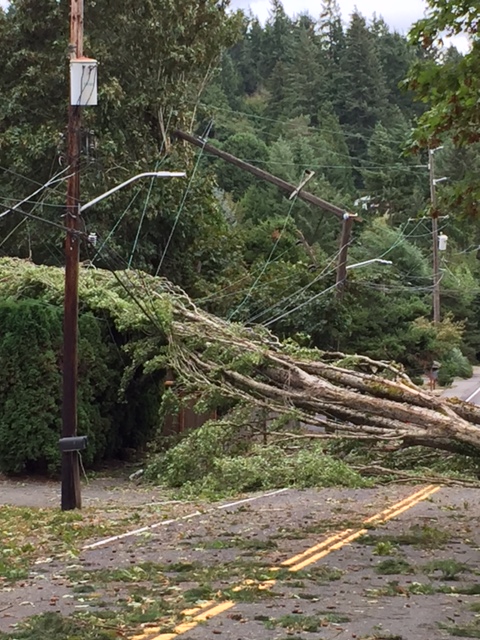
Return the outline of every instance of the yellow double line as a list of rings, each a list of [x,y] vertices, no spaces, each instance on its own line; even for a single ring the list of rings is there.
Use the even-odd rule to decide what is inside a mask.
[[[209,601],[200,606],[182,611],[182,615],[192,619],[179,624],[169,633],[158,633],[162,630],[160,626],[152,626],[147,628],[140,634],[135,636],[130,640],[173,640],[178,636],[194,628],[200,623],[219,615],[235,606],[235,602],[230,600],[223,602]],[[288,568],[290,572],[295,572],[315,563],[326,556],[352,542],[367,533],[369,529],[365,527],[357,530],[347,529],[334,535],[302,552],[282,562],[279,567],[272,567],[270,571],[277,571],[282,568]],[[441,487],[430,485],[390,507],[364,520],[365,525],[378,525],[386,522],[406,511],[437,492]],[[239,591],[253,584],[259,589],[268,589],[276,585],[277,579],[271,579],[259,583],[253,580],[246,580],[232,589],[234,591]]]

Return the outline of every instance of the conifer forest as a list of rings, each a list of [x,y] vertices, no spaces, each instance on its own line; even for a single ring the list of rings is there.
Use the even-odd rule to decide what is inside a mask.
[[[199,412],[215,408],[224,421],[223,440],[237,417],[240,424],[273,405],[282,422],[326,415],[327,434],[339,428],[349,438],[354,423],[365,437],[397,436],[404,444],[433,446],[453,451],[479,450],[480,440],[472,430],[478,415],[409,392],[437,362],[440,384],[470,376],[480,354],[479,110],[480,46],[476,29],[479,16],[466,1],[430,0],[427,15],[406,34],[396,32],[378,15],[342,15],[335,0],[322,0],[315,15],[288,15],[280,0],[273,0],[265,24],[253,14],[231,9],[227,0],[94,1],[85,2],[85,54],[98,60],[98,106],[83,109],[81,163],[81,201],[86,202],[136,174],[147,171],[186,171],[186,178],[139,181],[90,207],[82,220],[86,234],[96,233],[97,244],[81,243],[79,428],[91,437],[87,465],[158,439],[163,415],[178,401],[162,386],[166,371],[173,366],[186,393],[204,391]],[[0,470],[56,469],[60,413],[61,339],[62,316],[60,279],[64,258],[64,223],[67,141],[69,1],[63,0],[12,0],[0,13],[0,326]],[[342,381],[329,403],[309,404],[310,375],[333,384],[332,370],[356,371]],[[359,402],[369,394],[394,403],[399,392],[420,423],[394,412],[381,414]],[[212,146],[295,187],[291,193],[217,156]],[[305,398],[284,398],[280,391],[297,373]],[[460,52],[446,35],[467,34],[468,48]],[[373,389],[375,375],[383,376],[399,388]],[[315,352],[330,372],[298,364],[315,360]],[[439,319],[432,314],[435,290],[439,292]],[[351,236],[344,242],[345,216],[351,220]],[[305,191],[329,206],[305,201]],[[181,133],[194,135],[198,145],[187,143]],[[343,249],[345,261],[340,283],[338,269]],[[36,437],[25,447],[33,421]],[[29,197],[17,212],[10,209]]]

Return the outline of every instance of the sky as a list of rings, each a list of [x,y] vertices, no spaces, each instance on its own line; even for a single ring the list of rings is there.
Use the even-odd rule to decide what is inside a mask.
[[[375,13],[377,17],[382,17],[391,29],[406,35],[414,22],[424,17],[427,6],[426,0],[337,0],[345,23],[348,23],[350,16],[356,8],[368,20],[372,18]],[[282,0],[285,10],[291,17],[305,11],[313,17],[318,17],[321,12],[321,0]],[[263,22],[268,18],[271,4],[270,0],[231,0],[231,6],[235,8],[250,9]],[[451,39],[450,43],[457,47],[461,52],[467,52],[469,48],[468,39],[462,35]]]
[[[425,0],[404,0],[400,1],[384,0],[337,0],[343,17],[346,22],[355,8],[368,19],[372,17],[374,13],[381,17],[393,28],[401,33],[406,34],[412,23],[423,17],[426,6]],[[284,9],[290,15],[306,12],[315,17],[321,12],[321,3],[317,0],[283,0]],[[237,8],[250,9],[263,21],[269,16],[270,0],[232,0],[232,5]]]

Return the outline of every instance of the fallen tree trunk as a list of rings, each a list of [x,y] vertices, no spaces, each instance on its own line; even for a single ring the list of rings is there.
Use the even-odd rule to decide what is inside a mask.
[[[325,354],[317,350],[289,350],[263,327],[246,327],[217,318],[196,307],[183,292],[175,291],[177,295],[173,307],[173,321],[169,338],[171,359],[180,385],[196,394],[216,392],[220,395],[267,408],[276,413],[295,416],[302,422],[324,426],[332,434],[342,433],[351,437],[368,435],[388,439],[396,438],[407,446],[418,444],[451,451],[461,449],[480,454],[480,410],[457,399],[439,398],[414,385],[402,369],[394,363],[376,361],[360,356],[348,356],[344,354]],[[157,285],[149,292],[161,299],[169,287],[164,281],[162,291]]]
[[[420,445],[452,451],[460,450],[480,456],[480,408],[455,399],[437,397],[414,385],[401,367],[391,362],[375,361],[365,356],[323,352],[315,349],[307,350],[283,344],[263,326],[250,327],[226,321],[202,310],[181,290],[165,280],[134,271],[112,273],[100,270],[81,272],[80,291],[84,307],[104,310],[116,324],[119,331],[139,336],[127,346],[133,360],[131,372],[142,366],[146,371],[171,369],[175,372],[177,388],[184,399],[212,399],[212,406],[223,399],[266,411],[303,423],[325,428],[325,435],[393,440],[400,446]],[[51,303],[60,304],[63,298],[63,271],[52,267],[40,267],[24,261],[3,259],[0,263],[0,284],[4,296],[28,297],[28,290],[42,290],[42,298]]]

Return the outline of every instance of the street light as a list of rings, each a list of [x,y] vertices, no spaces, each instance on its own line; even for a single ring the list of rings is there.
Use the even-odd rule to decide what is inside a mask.
[[[81,238],[80,234],[68,232],[66,248],[67,254],[65,270],[64,315],[63,344],[63,387],[62,410],[62,435],[59,444],[62,455],[62,481],[61,504],[62,510],[69,510],[81,507],[80,475],[79,466],[79,451],[86,447],[86,438],[77,436],[78,341],[78,286],[79,264],[79,245]],[[136,175],[83,205],[78,204],[75,217],[76,223],[84,211],[120,189],[141,178],[148,177],[168,178],[175,177],[185,177],[185,172],[159,172],[146,172]]]
[[[132,177],[90,201],[80,206],[79,211],[81,213],[110,195],[131,183],[139,179],[146,177],[158,177],[162,178],[179,177],[186,177],[186,172],[176,172],[156,171],[154,172],[144,172]]]
[[[351,265],[350,265],[345,268],[348,270],[364,266],[369,264],[376,263],[387,265],[389,265],[394,264],[391,262],[393,261],[376,258],[375,259],[371,259]]]

